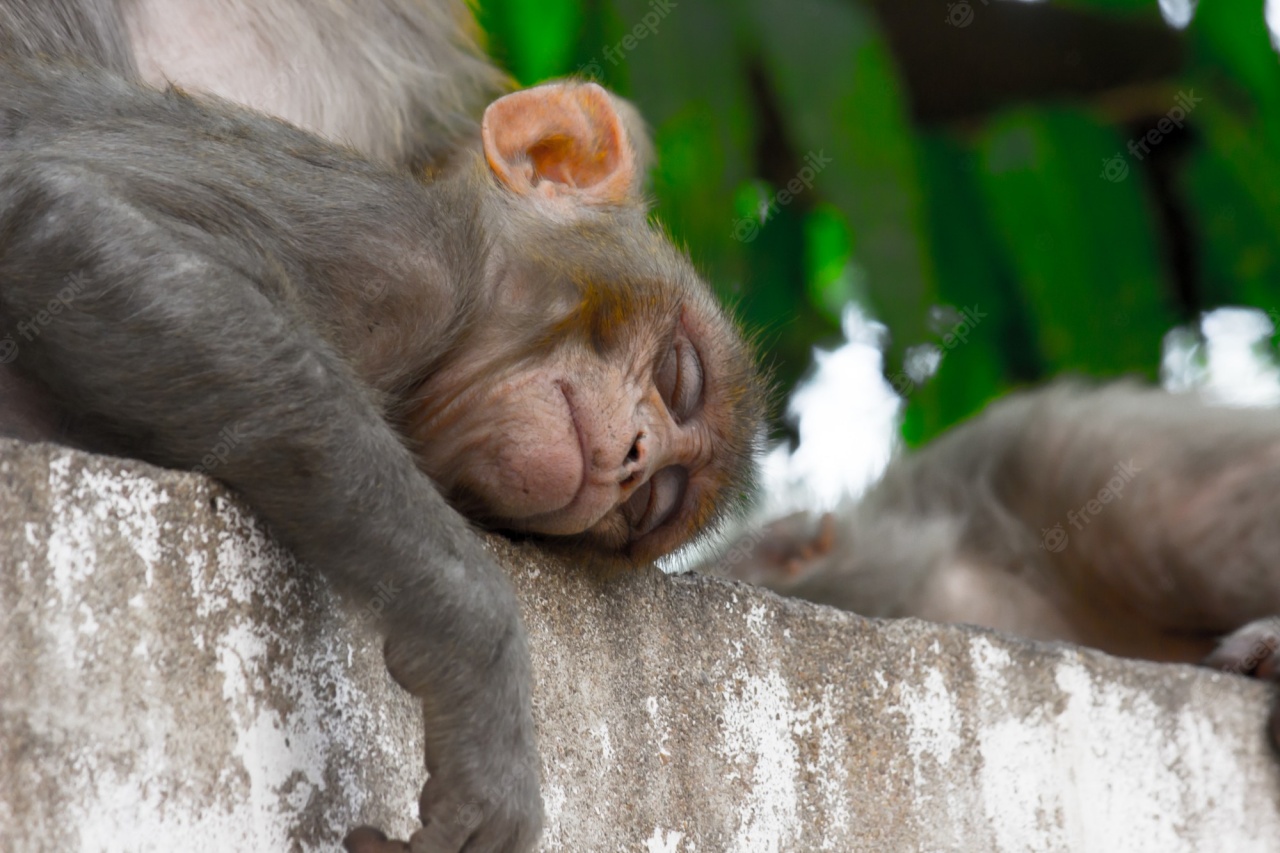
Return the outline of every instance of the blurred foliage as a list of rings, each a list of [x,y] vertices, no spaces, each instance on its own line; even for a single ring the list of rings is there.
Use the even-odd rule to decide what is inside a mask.
[[[904,432],[912,443],[924,440],[1014,387],[1059,371],[1156,376],[1162,338],[1172,325],[1222,303],[1277,309],[1280,299],[1280,67],[1264,21],[1262,1],[1215,0],[1201,4],[1184,32],[1163,22],[1154,0],[1064,0],[1035,6],[998,0],[864,2],[841,0],[481,0],[479,10],[491,51],[523,85],[566,75],[594,78],[636,101],[652,128],[659,157],[651,180],[659,217],[753,334],[784,396],[810,365],[812,346],[837,341],[841,306],[856,300],[890,327],[886,374],[910,402]],[[964,92],[963,67],[933,67],[938,56],[968,48],[979,88],[1008,77],[1010,94],[980,91],[970,107],[945,93]],[[1151,62],[1131,33],[1146,33],[1170,50],[1166,66]],[[921,376],[910,354],[923,345],[942,356],[933,378]],[[1027,68],[1027,51],[1044,58],[1044,68]],[[995,67],[982,79],[977,64]]]

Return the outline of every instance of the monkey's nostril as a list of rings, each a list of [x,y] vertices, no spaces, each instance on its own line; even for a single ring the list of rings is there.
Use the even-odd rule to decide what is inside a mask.
[[[637,436],[630,448],[625,461],[628,464],[633,464],[640,461],[642,453],[642,448],[641,443],[645,436],[642,431]]]

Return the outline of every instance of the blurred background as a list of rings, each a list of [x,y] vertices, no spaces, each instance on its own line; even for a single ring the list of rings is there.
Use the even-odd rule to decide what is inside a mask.
[[[1280,0],[1048,0],[479,0],[490,51],[523,85],[572,74],[595,79],[635,101],[652,128],[658,155],[652,183],[657,215],[752,334],[778,389],[767,488],[802,490],[825,504],[874,477],[896,444],[919,445],[1003,394],[1065,372],[1100,377],[1137,375],[1179,390],[1199,388],[1226,404],[1273,404],[1280,400],[1273,346],[1280,302]]]

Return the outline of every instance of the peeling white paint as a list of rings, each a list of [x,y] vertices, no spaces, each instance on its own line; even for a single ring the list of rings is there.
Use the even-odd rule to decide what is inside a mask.
[[[639,850],[651,853],[916,850],[955,853],[1271,851],[1280,837],[1280,774],[1262,735],[1266,696],[1238,679],[1125,663],[1061,648],[1036,649],[987,634],[910,623],[882,626],[708,582],[699,588],[708,605],[693,616],[641,591],[623,606],[577,593],[570,625],[559,624],[575,574],[549,571],[522,592],[533,636],[546,820],[542,851]],[[0,850],[118,851],[332,850],[357,813],[382,804],[401,837],[409,830],[423,773],[416,706],[387,685],[354,681],[353,668],[381,670],[379,653],[335,618],[332,597],[285,556],[233,502],[173,475],[81,474],[86,457],[53,452],[44,500],[58,510],[0,531],[0,722],[40,748],[28,764],[0,764]],[[393,764],[396,774],[371,787],[365,768]],[[10,799],[12,772],[41,798]],[[12,689],[14,664],[39,674]],[[701,643],[671,642],[697,633]]]
[[[648,696],[645,702],[646,711],[649,717],[652,730],[652,741],[659,756],[663,758],[670,758],[670,753],[667,747],[670,734],[667,716],[657,696]]]
[[[600,744],[600,750],[607,769],[612,763],[614,754],[607,721],[601,719],[592,729],[592,733]]]
[[[680,853],[680,843],[683,839],[683,833],[672,830],[664,830],[655,826],[653,834],[644,842],[646,853]]]
[[[350,645],[333,636],[304,652],[296,637],[303,621],[289,559],[231,502],[221,501],[224,526],[213,554],[188,544],[206,539],[208,530],[172,529],[160,520],[173,497],[153,479],[139,474],[85,470],[71,451],[54,451],[49,462],[47,526],[23,523],[22,538],[42,555],[48,580],[39,623],[52,656],[43,662],[42,698],[16,697],[37,711],[23,718],[41,740],[79,744],[67,758],[74,770],[65,774],[66,800],[59,806],[56,827],[82,841],[61,848],[99,851],[291,849],[299,812],[326,789],[334,758],[350,751],[366,732],[382,731],[381,755],[405,752],[407,776],[424,776],[414,743],[391,738],[337,662],[350,656]],[[146,700],[145,682],[160,676],[153,662],[156,651],[169,659],[188,653],[168,641],[157,646],[145,632],[129,637],[153,619],[168,620],[176,590],[160,581],[173,564],[184,565],[192,609],[206,620],[193,626],[188,638],[192,652],[213,648],[215,671],[190,670],[193,688],[220,677],[223,708],[197,708],[205,728],[222,712],[232,742],[220,760],[216,793],[187,762],[185,740],[218,736],[206,728],[196,730],[176,718],[174,705]],[[88,692],[82,682],[119,666],[128,658],[128,684],[112,680]],[[342,801],[361,803],[360,779],[337,767]],[[323,815],[331,839],[350,829],[348,812]],[[280,617],[275,628],[245,607],[254,596]],[[417,778],[406,790],[403,815],[414,815]],[[315,690],[317,671],[330,673],[323,698]],[[130,620],[118,621],[108,602],[118,593],[116,610],[128,609]],[[0,712],[12,714],[14,697],[0,697]],[[199,516],[208,497],[202,494],[187,515]],[[209,622],[214,615],[235,611],[234,618]],[[107,650],[123,641],[123,657]],[[344,719],[334,718],[334,707],[346,708]],[[180,683],[160,689],[182,691]]]
[[[786,680],[776,670],[756,675],[742,668],[735,679],[740,686],[726,694],[722,711],[724,722],[719,749],[737,770],[744,784],[744,795],[738,809],[739,825],[728,849],[745,853],[773,853],[790,848],[798,831],[797,780],[800,764],[793,732],[793,707]]]
[[[942,674],[936,667],[925,666],[920,685],[904,684],[900,686],[900,698],[897,710],[904,716],[907,727],[908,748],[914,770],[916,784],[922,791],[926,786],[925,779],[934,772],[926,766],[927,761],[935,762],[942,770],[948,767],[954,753],[961,747],[961,737],[958,727],[960,715]]]

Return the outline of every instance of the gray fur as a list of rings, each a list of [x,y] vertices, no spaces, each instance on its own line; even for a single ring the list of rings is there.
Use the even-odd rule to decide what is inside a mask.
[[[1040,391],[1009,397],[920,451],[893,460],[880,482],[862,499],[837,511],[833,544],[791,574],[754,563],[720,568],[726,573],[757,579],[782,592],[874,616],[917,616],[988,625],[1039,638],[1072,640],[1135,656],[1197,660],[1216,638],[1251,621],[1280,612],[1280,528],[1270,510],[1280,489],[1280,411],[1211,407],[1195,398],[1122,382],[1098,388],[1066,381]],[[791,553],[814,539],[815,520],[788,520]]]
[[[706,326],[702,356],[717,366],[714,436],[721,491],[736,492],[748,476],[762,394],[748,352],[687,260],[652,226],[638,195],[551,216],[499,185],[476,142],[478,104],[501,80],[468,42],[456,0],[209,0],[48,1],[47,6],[0,0],[0,407],[0,429],[66,440],[214,475],[239,491],[293,551],[359,603],[381,585],[398,591],[382,612],[391,673],[424,702],[428,769],[416,853],[527,851],[537,840],[541,818],[526,642],[515,597],[467,523],[419,470],[401,434],[428,379],[473,358],[486,331],[507,331],[498,358],[534,364],[567,340],[602,354],[632,352],[688,309]],[[234,79],[228,96],[250,106],[306,100],[299,122],[334,106],[342,118],[319,136],[221,100],[139,83],[168,67],[200,75],[182,64],[181,47],[193,31],[192,10],[203,25],[231,23],[230,38],[269,72]],[[625,529],[574,537],[575,553],[591,549],[625,559]],[[689,528],[715,519],[709,498],[679,522]],[[125,32],[149,48],[130,57],[119,38]],[[456,818],[478,805],[484,817],[477,828]],[[644,136],[637,115],[624,112],[627,134]],[[503,301],[500,287],[517,281],[523,298]],[[432,181],[424,184],[404,166],[430,166]]]
[[[467,849],[525,850],[536,836],[540,815],[525,643],[516,602],[499,568],[426,478],[384,418],[383,401],[414,373],[427,370],[467,321],[471,303],[449,295],[474,280],[485,249],[475,216],[458,196],[466,176],[437,184],[435,192],[278,122],[170,93],[151,92],[94,69],[0,63],[0,99],[11,118],[0,146],[0,326],[19,341],[18,365],[54,392],[92,442],[175,467],[210,466],[208,453],[222,442],[232,446],[209,471],[238,489],[291,548],[359,602],[379,579],[399,592],[384,613],[389,665],[404,685],[424,698],[432,776],[423,817],[448,821],[462,803],[486,803],[486,820]],[[413,304],[425,338],[421,351],[406,354],[404,373],[381,376],[381,395],[355,374],[344,351],[363,316],[342,327],[327,312],[362,287],[381,288],[379,322]]]
[[[387,421],[389,401],[432,369],[473,319],[490,241],[484,235],[473,172],[461,167],[428,190],[416,181],[264,116],[137,87],[114,4],[5,1],[0,8],[0,342],[0,389],[0,426],[25,437],[49,434],[171,465],[206,469],[241,492],[285,543],[357,601],[368,598],[378,580],[399,592],[383,611],[391,671],[424,702],[431,779],[422,799],[427,851],[526,850],[536,841],[541,819],[526,643],[516,601],[502,573],[459,515],[446,504]],[[434,85],[411,94],[404,88],[388,96],[394,150],[433,161],[475,129],[477,81],[497,74],[474,56],[456,79],[438,63],[422,71]],[[388,3],[366,12],[393,30],[392,50],[408,51],[416,31],[457,10],[453,4]],[[385,324],[420,345],[394,362],[362,364],[353,359],[363,339]],[[460,806],[483,808],[484,821],[472,832],[455,821]],[[32,391],[37,385],[51,392],[62,413],[56,416]],[[435,47],[457,27],[427,39]]]
[[[127,75],[135,70],[126,24],[121,4],[130,0],[81,0],[69,3],[52,0],[5,0],[0,6],[0,56],[41,56],[49,58],[89,62]]]

